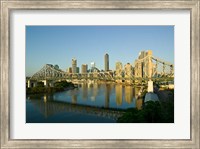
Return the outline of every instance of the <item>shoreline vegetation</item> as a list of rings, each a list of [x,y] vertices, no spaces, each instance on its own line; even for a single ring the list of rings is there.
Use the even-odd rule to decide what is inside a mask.
[[[167,90],[156,91],[157,96],[158,94],[159,100],[160,101],[148,101],[144,103],[145,93],[143,93],[143,105],[142,109],[132,108],[126,109],[124,114],[120,117],[118,118],[117,123],[174,123],[174,90],[165,89]],[[162,98],[164,93],[165,95],[165,99],[163,98],[162,100],[161,96]]]
[[[45,87],[43,82],[38,82],[36,87],[28,88],[26,88],[26,94],[34,94],[49,93],[47,94],[58,92],[64,91],[72,89],[77,88],[72,82],[62,81],[58,82],[57,81],[54,85],[54,87]]]

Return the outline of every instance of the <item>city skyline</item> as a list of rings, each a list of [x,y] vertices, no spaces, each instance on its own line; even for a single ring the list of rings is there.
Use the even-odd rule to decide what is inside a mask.
[[[94,62],[97,68],[101,70],[105,70],[105,54],[107,53],[109,56],[109,70],[115,70],[115,66],[116,62],[120,62],[124,65],[130,62],[131,66],[138,57],[138,52],[145,50],[152,50],[155,55],[172,63],[174,63],[174,30],[173,26],[26,26],[26,76],[30,76],[32,75],[42,68],[44,64],[49,64],[58,65],[61,69],[65,71],[70,67],[72,67],[72,59],[76,59],[76,66],[80,69],[82,68],[82,64],[87,64],[89,70],[91,62]],[[33,59],[37,59],[37,61],[33,61]]]

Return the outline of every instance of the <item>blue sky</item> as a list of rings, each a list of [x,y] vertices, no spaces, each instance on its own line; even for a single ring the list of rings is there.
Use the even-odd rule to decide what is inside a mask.
[[[149,49],[153,51],[153,55],[169,62],[174,63],[174,26],[26,26],[26,76],[31,76],[42,68],[46,64],[57,64],[62,70],[66,71],[67,68],[71,66],[71,62],[72,58],[77,59],[78,68],[83,64],[88,64],[90,67],[90,63],[94,61],[97,68],[104,69],[104,54],[109,53],[110,69],[115,69],[115,63],[120,60],[124,65],[129,62],[129,63],[133,64],[134,60],[137,59],[139,52],[143,50],[149,50]]]

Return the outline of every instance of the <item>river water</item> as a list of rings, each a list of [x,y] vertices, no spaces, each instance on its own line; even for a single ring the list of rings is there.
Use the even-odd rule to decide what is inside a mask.
[[[79,84],[77,88],[71,90],[60,92],[55,93],[50,95],[48,94],[34,95],[27,95],[26,104],[26,122],[29,123],[116,123],[117,112],[112,113],[113,110],[118,111],[115,109],[122,109],[133,108],[138,107],[136,108],[140,109],[142,105],[142,99],[136,99],[137,95],[139,91],[139,88],[134,88],[131,86],[125,86],[118,84]],[[113,109],[111,111],[108,109]]]

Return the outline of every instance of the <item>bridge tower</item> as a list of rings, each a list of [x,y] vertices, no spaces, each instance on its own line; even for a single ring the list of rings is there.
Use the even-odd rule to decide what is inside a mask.
[[[150,80],[152,77],[153,69],[152,56],[152,50],[148,50],[147,53],[148,59],[148,63],[147,66],[148,64],[147,70],[148,75],[147,73],[147,75]]]
[[[151,80],[153,72],[153,68],[152,55],[152,50],[148,50],[147,52],[148,60],[148,71],[147,69],[148,73],[149,74],[147,74],[149,79],[148,82],[148,92],[153,92],[153,81]]]

